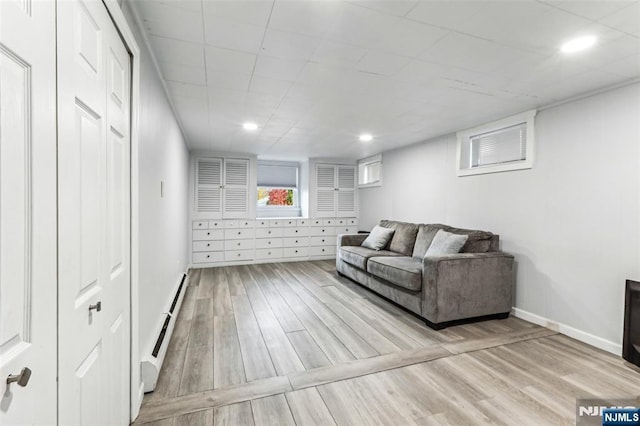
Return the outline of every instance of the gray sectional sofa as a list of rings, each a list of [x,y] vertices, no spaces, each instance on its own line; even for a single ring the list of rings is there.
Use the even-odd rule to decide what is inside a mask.
[[[470,319],[507,318],[512,307],[513,269],[514,257],[499,250],[499,236],[489,232],[461,229],[439,224],[420,224],[383,220],[379,226],[395,229],[393,237],[384,249],[378,251],[360,246],[368,234],[347,234],[338,236],[336,263],[337,272],[378,293],[423,318],[430,327],[438,329]],[[441,229],[451,233],[468,235],[468,239],[458,254],[429,257],[424,256],[435,235]]]

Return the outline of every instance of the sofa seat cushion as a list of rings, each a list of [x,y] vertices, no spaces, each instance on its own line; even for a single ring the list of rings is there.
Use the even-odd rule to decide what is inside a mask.
[[[343,261],[359,268],[365,271],[367,270],[367,260],[375,256],[378,257],[397,257],[401,256],[400,254],[384,250],[375,250],[359,246],[342,246],[339,250],[339,256]]]
[[[411,291],[420,291],[422,287],[422,259],[418,259],[413,257],[403,256],[399,257],[374,257],[370,258],[367,267],[367,271],[371,274]]]

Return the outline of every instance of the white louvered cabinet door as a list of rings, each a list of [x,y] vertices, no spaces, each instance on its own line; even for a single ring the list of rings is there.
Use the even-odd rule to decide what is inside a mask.
[[[195,209],[197,213],[205,213],[212,218],[218,218],[222,217],[222,179],[223,161],[219,158],[199,158],[196,161],[195,179],[196,177],[195,194]]]
[[[315,217],[331,217],[335,216],[337,187],[336,183],[336,166],[327,164],[316,164],[316,194]]]
[[[355,216],[356,212],[356,170],[355,166],[341,166],[337,166],[337,186],[338,190],[336,216],[339,217],[348,217]]]
[[[245,159],[225,159],[224,166],[224,199],[223,218],[243,218],[247,217],[249,209],[249,160]]]

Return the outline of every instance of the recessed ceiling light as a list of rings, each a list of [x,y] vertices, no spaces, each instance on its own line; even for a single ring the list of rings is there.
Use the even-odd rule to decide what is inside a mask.
[[[243,124],[243,128],[248,131],[253,131],[257,129],[258,127],[256,123],[250,122],[246,122]]]
[[[571,53],[581,51],[589,48],[593,46],[596,41],[596,36],[585,36],[576,38],[569,41],[565,43],[561,46],[561,51],[565,53]]]
[[[362,134],[359,136],[359,140],[362,142],[368,142],[372,140],[373,138],[371,134]]]

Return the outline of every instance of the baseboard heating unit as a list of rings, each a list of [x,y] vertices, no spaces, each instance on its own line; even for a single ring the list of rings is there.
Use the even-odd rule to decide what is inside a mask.
[[[144,384],[144,393],[150,392],[155,389],[159,375],[167,350],[176,319],[181,306],[188,279],[187,275],[184,273],[167,312],[163,314],[160,323],[158,336],[152,349],[141,361],[141,379]]]

